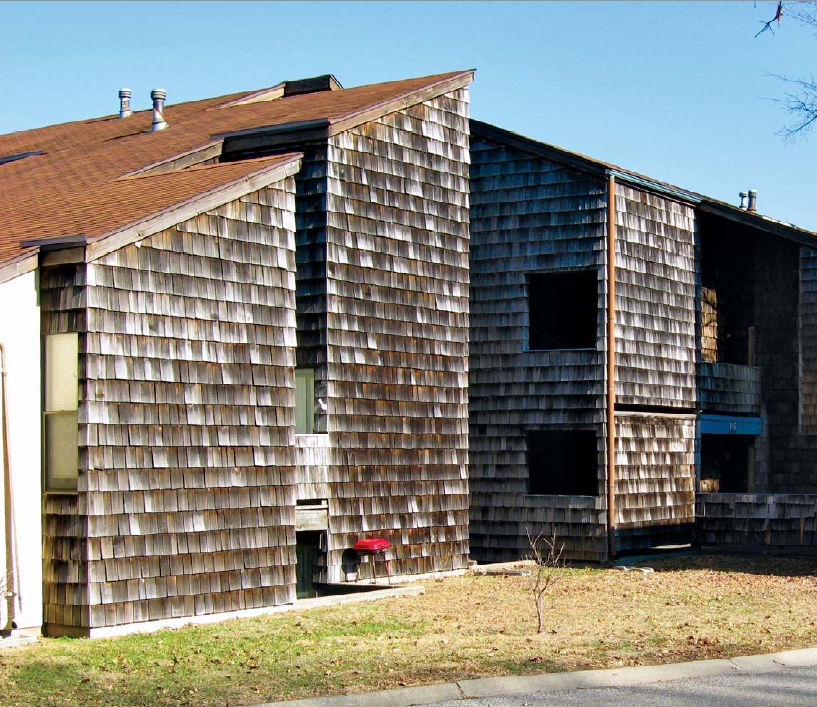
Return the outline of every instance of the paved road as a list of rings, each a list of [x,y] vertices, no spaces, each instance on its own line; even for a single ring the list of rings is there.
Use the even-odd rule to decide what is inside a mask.
[[[817,668],[791,668],[772,673],[738,673],[732,675],[685,679],[639,686],[596,689],[578,689],[567,691],[438,703],[435,707],[648,707],[815,707],[817,703]]]
[[[817,647],[764,655],[698,661],[660,666],[647,666],[528,676],[474,679],[423,687],[415,687],[358,695],[338,695],[292,702],[276,703],[264,707],[406,707],[418,705],[439,707],[817,707]]]

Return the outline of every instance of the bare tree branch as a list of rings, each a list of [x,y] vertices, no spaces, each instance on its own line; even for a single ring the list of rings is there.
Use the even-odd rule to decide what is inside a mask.
[[[779,26],[782,16],[783,12],[783,4],[782,0],[780,0],[778,3],[776,12],[774,17],[770,20],[764,23],[762,29],[755,35],[755,39],[761,34],[767,30],[774,34],[771,26],[773,22],[777,21]]]
[[[783,98],[774,100],[782,104],[785,110],[794,117],[794,122],[778,131],[778,135],[788,142],[794,142],[798,139],[806,136],[817,122],[817,80],[813,75],[809,79],[801,78],[791,78],[783,75],[771,74],[776,78],[794,87],[794,91],[786,93]]]
[[[773,74],[771,75],[789,85],[790,90],[781,98],[772,100],[782,104],[785,110],[793,117],[793,122],[779,130],[777,134],[787,142],[793,142],[806,136],[817,123],[817,80],[812,76],[808,78],[794,78]],[[817,2],[784,2],[779,0],[774,17],[763,24],[761,30],[754,36],[757,37],[768,30],[773,34],[772,23],[777,22],[779,26],[785,8],[785,14],[797,23],[807,26],[817,28]]]
[[[786,2],[786,15],[806,26],[817,26],[817,2],[799,2]]]

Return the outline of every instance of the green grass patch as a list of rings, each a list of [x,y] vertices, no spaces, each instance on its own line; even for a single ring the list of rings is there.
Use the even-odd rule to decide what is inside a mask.
[[[519,675],[730,656],[817,645],[817,561],[692,556],[654,562],[651,574],[589,568],[564,568],[546,598],[546,631],[539,635],[528,577],[470,575],[425,583],[425,595],[305,610],[113,639],[43,639],[34,645],[0,651],[0,684],[6,685],[0,703],[5,706],[99,707],[236,706],[325,695],[353,693],[495,675]]]

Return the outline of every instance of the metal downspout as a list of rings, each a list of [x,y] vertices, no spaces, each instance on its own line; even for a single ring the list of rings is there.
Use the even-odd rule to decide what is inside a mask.
[[[5,346],[0,342],[0,419],[2,419],[2,429],[0,433],[2,440],[3,462],[4,518],[6,547],[2,549],[6,557],[6,577],[0,578],[0,587],[3,591],[0,600],[3,604],[4,612],[7,606],[9,611],[0,630],[5,630],[11,627],[14,615],[13,606],[16,598],[19,604],[18,577],[16,538],[13,517],[13,493],[11,481],[11,468],[9,454],[9,443],[7,405],[7,376],[5,352]]]
[[[607,438],[606,442],[607,456],[607,538],[608,560],[612,561],[616,557],[615,524],[616,505],[615,498],[616,465],[615,460],[615,331],[616,311],[615,307],[616,281],[615,256],[616,244],[616,184],[614,174],[608,174],[607,248],[607,369],[606,373],[607,391]]]

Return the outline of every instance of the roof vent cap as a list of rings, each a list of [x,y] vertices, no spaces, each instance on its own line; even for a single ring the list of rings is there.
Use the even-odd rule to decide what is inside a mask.
[[[748,192],[739,192],[740,202],[739,208],[746,211],[747,206]]]
[[[151,99],[153,103],[153,109],[151,130],[156,131],[166,129],[168,125],[163,116],[164,108],[164,104],[167,94],[166,90],[157,88],[151,91]]]
[[[119,90],[120,107],[119,116],[120,119],[128,117],[132,115],[132,111],[130,105],[130,101],[132,93],[130,89],[124,88]]]
[[[749,190],[748,195],[748,201],[747,210],[750,212],[757,212],[757,190]]]

